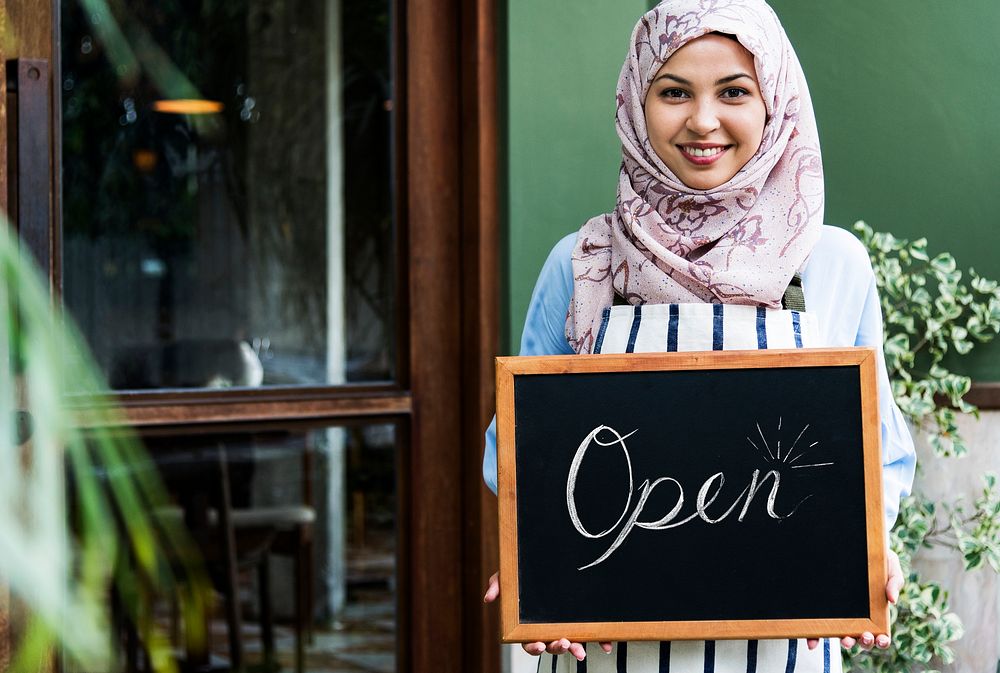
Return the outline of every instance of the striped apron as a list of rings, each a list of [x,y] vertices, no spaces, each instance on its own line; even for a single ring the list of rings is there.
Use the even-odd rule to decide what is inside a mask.
[[[774,310],[750,306],[714,304],[657,304],[640,306],[618,305],[606,308],[595,344],[594,353],[686,352],[691,351],[778,349],[823,346],[814,315],[794,310]],[[842,673],[839,640],[823,639],[815,650],[808,650],[805,640],[786,639],[782,640],[742,640],[651,642],[615,642],[611,654],[605,654],[596,643],[587,643],[588,658],[579,663],[570,653],[559,656],[542,654],[538,668],[539,673],[714,673]]]

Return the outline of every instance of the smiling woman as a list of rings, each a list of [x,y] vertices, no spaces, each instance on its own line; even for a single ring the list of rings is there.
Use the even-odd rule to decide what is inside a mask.
[[[870,263],[857,239],[824,225],[824,185],[819,136],[804,73],[777,17],[764,0],[663,0],[637,21],[617,83],[615,125],[621,149],[617,196],[608,212],[591,218],[555,246],[540,274],[527,314],[520,355],[590,354],[640,351],[637,335],[643,318],[654,312],[665,317],[652,351],[679,351],[701,327],[696,310],[712,305],[712,338],[696,350],[747,349],[728,340],[736,325],[723,326],[724,309],[747,309],[756,316],[743,336],[754,337],[771,318],[794,327],[803,316],[818,321],[818,340],[795,346],[869,346],[878,352],[886,523],[892,525],[900,498],[909,492],[914,466],[912,441],[892,398],[882,359],[880,319]],[[786,640],[726,642],[618,643],[617,668],[633,671],[726,669],[810,673],[840,670],[832,639]],[[563,640],[523,644],[528,653],[557,655],[550,670],[570,671],[588,655],[583,643]],[[888,647],[891,639],[884,627],[877,633],[822,633],[842,637],[845,646]],[[725,405],[692,391],[691,398],[722,423],[732,418],[738,405]],[[889,552],[884,595],[895,602],[903,579],[898,560]],[[483,472],[489,485],[496,487],[496,440],[492,427],[488,432]],[[813,576],[793,583],[806,591],[818,566],[804,557],[811,545],[801,540],[798,549],[789,554],[789,563],[812,569]],[[666,414],[659,422],[670,429],[690,423],[691,413]],[[776,348],[770,340],[754,339],[750,348]],[[613,670],[599,658],[592,662],[594,671]],[[609,334],[631,334],[627,341],[606,340]],[[486,599],[493,599],[500,589],[492,585]],[[561,577],[551,577],[552,586],[560,586]],[[549,602],[570,600],[560,595]]]
[[[767,113],[756,78],[753,57],[738,41],[719,34],[709,34],[691,41],[679,49],[658,71],[645,99],[645,121],[650,143],[658,156],[681,181],[694,189],[710,190],[728,181],[754,156],[760,146],[767,117]]]

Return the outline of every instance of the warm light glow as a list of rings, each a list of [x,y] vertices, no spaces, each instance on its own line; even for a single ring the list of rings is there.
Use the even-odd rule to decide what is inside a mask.
[[[170,99],[156,101],[151,105],[154,111],[163,113],[196,115],[201,114],[213,114],[221,112],[225,106],[220,102],[200,99]]]
[[[149,173],[154,170],[158,161],[158,155],[153,151],[149,149],[144,149],[140,148],[133,151],[133,163],[137,170],[143,173]]]

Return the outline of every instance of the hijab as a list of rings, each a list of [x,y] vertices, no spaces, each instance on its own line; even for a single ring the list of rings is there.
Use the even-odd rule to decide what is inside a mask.
[[[618,81],[616,123],[623,151],[615,210],[591,219],[580,229],[572,258],[574,288],[566,323],[566,338],[578,353],[590,353],[605,309],[612,305],[615,292],[630,303],[728,303],[780,308],[783,294],[792,277],[803,265],[821,233],[824,198],[820,147],[811,101],[799,61],[773,10],[762,0],[665,0],[641,17],[632,34],[631,45]],[[654,76],[670,56],[689,41],[712,32],[732,35],[753,55],[758,83],[768,113],[761,144],[754,156],[728,182],[709,190],[692,189],[679,180],[652,149],[645,125],[644,100]]]

